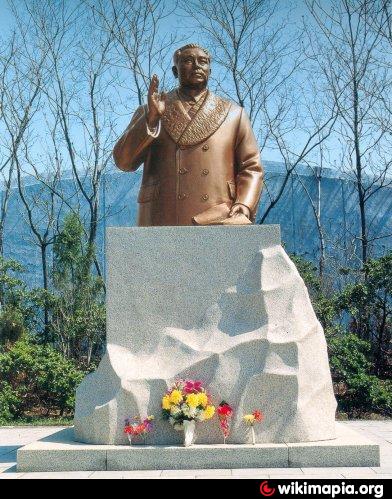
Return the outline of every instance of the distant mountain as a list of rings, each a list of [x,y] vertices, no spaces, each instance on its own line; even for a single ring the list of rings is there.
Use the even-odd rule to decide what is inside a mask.
[[[327,246],[328,262],[329,266],[354,264],[360,247],[358,238],[360,225],[357,196],[354,182],[347,177],[331,169],[324,169],[321,184],[321,218]],[[281,225],[283,242],[287,250],[292,253],[300,254],[316,262],[319,254],[318,232],[310,202],[301,183],[305,185],[312,198],[317,202],[317,184],[311,170],[305,166],[298,166],[295,176],[291,176],[279,201],[269,214],[265,223],[277,223]],[[137,206],[136,200],[141,180],[141,172],[131,174],[122,172],[113,167],[103,175],[100,194],[101,204],[100,221],[97,239],[97,252],[104,268],[104,234],[106,226],[132,226],[136,224]],[[28,225],[25,214],[16,189],[14,189],[10,201],[8,216],[5,228],[5,257],[16,259],[26,266],[29,284],[34,285],[41,285],[41,257]],[[378,237],[372,248],[373,256],[392,249],[392,188],[384,188],[371,198],[368,205],[368,219],[370,223],[370,237]],[[258,213],[257,220],[261,218],[268,206],[271,198],[277,195],[285,175],[284,165],[280,163],[264,161],[267,186],[264,190]],[[77,194],[71,172],[65,172],[62,181],[62,187],[67,196],[76,207],[80,203],[82,214],[87,214],[87,207],[81,196]],[[27,182],[26,195],[31,198],[39,192],[40,186],[35,181]],[[35,212],[37,218],[41,217],[44,225],[46,215]],[[66,207],[62,206],[62,214],[66,213]]]

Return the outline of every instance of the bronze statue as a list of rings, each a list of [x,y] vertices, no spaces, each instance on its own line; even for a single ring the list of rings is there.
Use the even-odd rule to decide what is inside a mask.
[[[263,170],[261,165],[258,145],[249,120],[243,108],[212,93],[207,88],[210,71],[210,56],[207,50],[191,43],[177,50],[174,54],[173,74],[179,81],[179,88],[166,94],[158,92],[159,83],[157,75],[152,77],[148,93],[148,105],[138,107],[129,126],[114,148],[114,158],[117,166],[123,171],[134,171],[144,162],[143,180],[138,198],[139,207],[138,226],[233,224],[251,223],[254,219],[259,201],[263,182]]]

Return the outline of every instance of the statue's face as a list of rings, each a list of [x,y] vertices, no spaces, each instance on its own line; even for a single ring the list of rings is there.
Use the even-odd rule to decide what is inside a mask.
[[[201,88],[206,87],[211,70],[210,67],[210,61],[208,56],[201,48],[188,48],[181,52],[177,65],[173,67],[173,73],[176,78],[179,78],[180,87]]]

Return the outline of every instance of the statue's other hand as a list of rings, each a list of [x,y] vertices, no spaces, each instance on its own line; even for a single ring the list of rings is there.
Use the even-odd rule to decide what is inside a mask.
[[[147,117],[148,121],[148,125],[152,128],[155,128],[158,124],[160,118],[163,114],[166,106],[165,102],[166,96],[163,92],[161,93],[158,92],[159,85],[159,81],[158,77],[155,73],[151,80],[148,92],[148,113]]]
[[[241,214],[245,215],[249,220],[250,218],[250,209],[246,206],[242,204],[236,203],[238,204],[234,204],[231,209],[229,215],[229,217],[232,217]]]

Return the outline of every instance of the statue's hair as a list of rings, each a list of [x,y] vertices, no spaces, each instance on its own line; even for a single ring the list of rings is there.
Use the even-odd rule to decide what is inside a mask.
[[[202,50],[208,57],[211,62],[211,56],[208,50],[205,48],[199,45],[194,43],[190,43],[180,48],[175,51],[173,57],[173,61],[174,65],[177,65],[181,52],[187,49],[192,48],[198,48]]]

